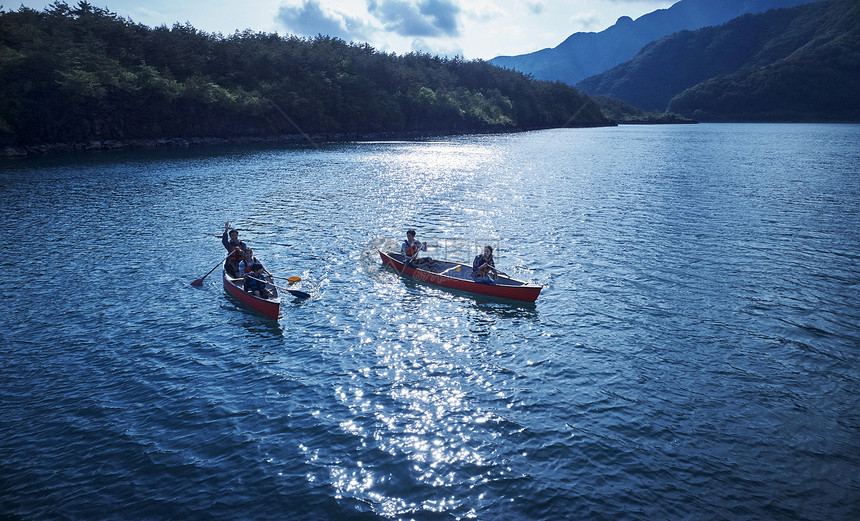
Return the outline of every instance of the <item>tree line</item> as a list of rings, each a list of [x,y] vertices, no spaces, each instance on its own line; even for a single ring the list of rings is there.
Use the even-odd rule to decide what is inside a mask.
[[[247,30],[227,36],[202,32],[187,24],[150,28],[83,1],[74,6],[58,1],[41,11],[25,8],[0,13],[0,144],[8,146],[38,144],[174,137],[207,137],[226,138],[297,134],[343,134],[502,131],[569,126],[590,126],[610,124],[593,100],[571,87],[557,82],[537,81],[524,74],[493,66],[483,61],[439,57],[418,53],[399,55],[380,52],[366,44],[348,43],[333,37],[299,38]]]

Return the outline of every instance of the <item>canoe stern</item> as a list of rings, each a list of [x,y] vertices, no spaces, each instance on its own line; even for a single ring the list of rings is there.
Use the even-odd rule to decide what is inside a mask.
[[[223,271],[222,276],[225,291],[241,303],[263,315],[273,320],[278,320],[280,313],[280,298],[268,299],[263,299],[247,293],[241,288]],[[241,282],[241,278],[236,280]]]

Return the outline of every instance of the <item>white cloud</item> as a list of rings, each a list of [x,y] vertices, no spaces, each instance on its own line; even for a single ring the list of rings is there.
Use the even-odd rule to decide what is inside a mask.
[[[499,2],[491,0],[474,0],[470,2],[464,2],[463,11],[467,19],[482,23],[489,24],[499,20],[503,20],[509,15],[510,11],[499,6]]]
[[[349,41],[366,42],[384,52],[403,53],[418,50],[452,56],[461,52],[466,59],[479,58],[487,59],[504,54],[521,54],[557,45],[573,33],[580,31],[600,31],[614,24],[619,17],[625,15],[635,18],[658,9],[669,7],[676,0],[244,0],[240,2],[226,0],[98,0],[95,5],[106,5],[109,9],[138,23],[154,26],[188,22],[199,30],[229,35],[247,28],[259,32],[275,32],[308,36],[327,34]],[[55,0],[16,0],[15,4],[41,10]],[[9,6],[6,11],[18,8]]]
[[[453,57],[463,55],[463,50],[459,47],[455,45],[451,46],[439,45],[432,45],[426,40],[422,38],[417,38],[412,41],[411,50],[415,52],[424,53],[434,55]]]
[[[540,15],[544,11],[545,5],[543,1],[527,0],[524,3],[533,14]]]
[[[459,4],[454,0],[368,0],[368,12],[377,18],[387,30],[392,31],[402,36],[432,37],[447,36],[458,36],[460,24],[458,18],[461,12]]]
[[[364,20],[357,17],[350,16],[342,12],[322,5],[321,0],[304,0],[300,5],[288,4],[282,4],[278,9],[276,19],[293,34],[312,37],[321,34],[340,38],[349,41],[366,39],[371,34],[371,29]]]
[[[578,13],[568,18],[571,28],[577,29],[572,32],[582,31],[599,31],[607,28],[602,23],[602,21],[598,14],[593,12],[588,12],[586,13]]]

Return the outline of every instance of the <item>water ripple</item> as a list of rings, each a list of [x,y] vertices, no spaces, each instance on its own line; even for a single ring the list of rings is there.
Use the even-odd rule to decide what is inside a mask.
[[[9,348],[0,353],[0,451],[2,458],[0,517],[243,519],[314,519],[846,519],[856,517],[860,492],[858,336],[860,271],[858,126],[701,125],[548,131],[410,143],[331,144],[316,149],[230,148],[129,152],[32,159],[0,164],[0,189],[12,241],[2,262],[7,320],[0,337]],[[429,287],[381,267],[376,249],[396,248],[409,227],[430,243],[430,255],[468,262],[482,244],[494,244],[501,269],[545,286],[536,305],[520,305]],[[269,321],[225,296],[216,270],[200,289],[189,286],[223,257],[219,234],[228,219],[276,275],[299,275],[310,300],[284,300],[279,322]]]

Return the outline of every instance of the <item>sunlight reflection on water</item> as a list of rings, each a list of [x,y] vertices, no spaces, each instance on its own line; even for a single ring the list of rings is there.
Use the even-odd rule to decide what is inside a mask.
[[[88,520],[118,511],[131,518],[182,518],[199,511],[224,519],[353,519],[724,518],[751,519],[845,517],[856,494],[857,370],[858,205],[857,126],[707,126],[561,130],[502,136],[472,136],[420,143],[329,144],[317,148],[156,151],[16,162],[0,167],[7,228],[15,236],[3,261],[8,325],[0,334],[10,348],[0,352],[0,442],[13,513],[22,518],[49,517],[57,512]],[[427,286],[381,266],[377,249],[398,249],[408,227],[432,245],[427,255],[470,263],[481,244],[497,245],[499,267],[513,276],[545,285],[537,304],[520,305]],[[283,302],[277,324],[226,298],[216,272],[200,289],[188,286],[224,255],[219,239],[225,219],[235,223],[269,269],[282,276],[298,275],[312,299]],[[21,270],[17,262],[32,255],[39,269]]]

